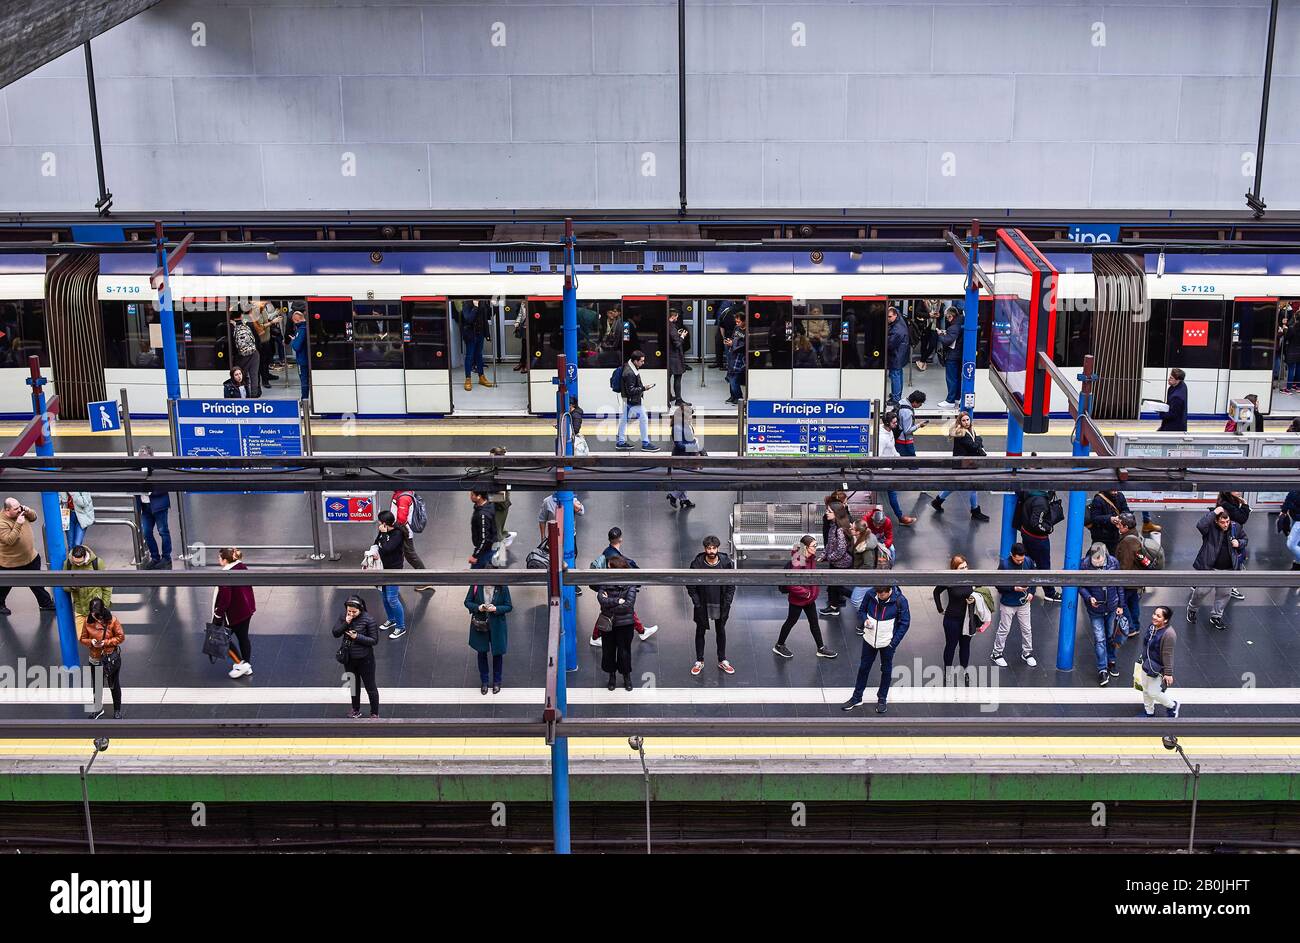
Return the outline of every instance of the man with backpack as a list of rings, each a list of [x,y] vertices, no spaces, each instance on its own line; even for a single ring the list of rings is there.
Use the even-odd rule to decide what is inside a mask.
[[[427,509],[424,501],[416,492],[408,491],[394,491],[390,504],[390,511],[394,516],[397,526],[405,529],[408,539],[403,542],[402,549],[405,561],[411,568],[423,570],[427,568],[413,545],[414,534],[423,532],[427,524]],[[434,593],[437,589],[432,585],[426,584],[414,587],[416,591]],[[397,475],[405,475],[405,469],[399,469]]]
[[[644,394],[655,385],[645,385],[640,374],[645,362],[645,355],[640,349],[632,351],[626,363],[611,376],[611,387],[618,390],[623,401],[618,426],[616,449],[630,450],[634,447],[627,442],[627,426],[630,418],[634,416],[638,419],[642,443],[641,450],[648,452],[657,452],[660,448],[650,440],[648,432],[648,418],[643,401]]]
[[[1037,569],[1051,569],[1051,551],[1050,536],[1055,526],[1065,518],[1061,502],[1054,491],[1032,490],[1017,495],[1016,512],[1017,524],[1026,553]],[[1046,585],[1043,589],[1044,600],[1058,602],[1062,599],[1059,589]]]
[[[1202,536],[1202,546],[1193,564],[1193,569],[1200,571],[1233,571],[1239,569],[1244,561],[1248,539],[1242,526],[1231,519],[1227,510],[1217,505],[1211,512],[1206,512],[1196,525]],[[1213,601],[1209,625],[1220,631],[1226,631],[1228,627],[1223,618],[1227,603],[1231,596],[1231,587],[1223,585],[1191,589],[1185,618],[1190,625],[1197,621],[1199,607],[1212,593]]]
[[[744,312],[737,312],[734,317],[734,326],[730,337],[724,338],[726,366],[730,396],[725,402],[732,405],[738,405],[745,394],[742,385],[745,380],[747,364],[747,349],[746,318]]]
[[[256,336],[253,330],[246,321],[242,312],[237,309],[230,311],[229,325],[234,364],[240,368],[249,385],[251,397],[256,398],[261,396],[262,373],[259,350]]]

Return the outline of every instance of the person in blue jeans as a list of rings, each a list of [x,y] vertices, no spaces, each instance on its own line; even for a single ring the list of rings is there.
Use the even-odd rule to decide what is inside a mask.
[[[488,389],[495,385],[485,377],[484,351],[485,343],[489,330],[490,307],[487,303],[468,300],[463,303],[460,322],[461,331],[464,348],[464,390],[469,391],[473,387],[472,374],[477,373],[480,385]]]
[[[730,337],[724,337],[726,365],[730,396],[726,403],[734,405],[738,404],[743,397],[742,385],[746,369],[747,348],[746,321],[744,313],[736,313],[734,317],[734,327]]]
[[[141,520],[141,531],[150,559],[143,564],[143,569],[172,569],[172,542],[168,520],[170,504],[169,494],[165,491],[155,491],[149,493],[137,495],[135,499]],[[143,457],[152,456],[154,452],[151,446],[144,446],[136,453]],[[161,552],[154,534],[155,529],[161,544]]]
[[[949,406],[958,407],[961,401],[961,382],[962,354],[961,350],[962,326],[958,309],[950,305],[945,312],[945,324],[939,339],[939,343],[945,365],[946,395],[945,402],[940,404],[941,408]]]
[[[655,384],[644,385],[640,372],[646,362],[645,354],[638,349],[633,351],[621,371],[621,397],[623,401],[618,426],[616,449],[627,450],[634,447],[627,441],[627,428],[629,420],[634,417],[638,420],[641,439],[641,450],[649,452],[656,452],[660,449],[650,440],[648,432],[648,417],[644,403],[644,394],[653,388]]]
[[[1113,635],[1115,617],[1126,612],[1120,590],[1112,586],[1079,586],[1079,594],[1085,605],[1085,612],[1091,624],[1097,665],[1098,684],[1103,687],[1108,685],[1111,679],[1119,676],[1116,663],[1116,644]],[[1096,542],[1091,545],[1089,552],[1081,561],[1079,567],[1080,571],[1118,571],[1119,564],[1115,557],[1110,555],[1104,543]]]
[[[308,331],[305,313],[300,310],[294,310],[291,320],[294,326],[294,332],[290,340],[290,344],[294,352],[295,360],[298,368],[300,381],[300,400],[310,400],[310,371],[308,355],[308,344],[307,339]]]
[[[903,370],[910,358],[910,335],[898,309],[891,305],[887,310],[886,363],[890,386],[889,402],[895,404],[902,402]]]
[[[1287,534],[1286,546],[1293,558],[1290,569],[1294,571],[1300,569],[1300,490],[1294,490],[1287,493],[1280,512],[1284,521],[1289,520],[1291,524]]]
[[[403,568],[407,542],[411,539],[406,528],[397,524],[395,515],[389,510],[383,510],[378,516],[378,531],[374,543],[384,570],[399,570]],[[382,595],[387,621],[381,626],[381,630],[391,630],[388,638],[396,640],[407,633],[405,613],[398,585],[381,586]]]
[[[887,713],[887,699],[891,681],[893,662],[898,646],[910,627],[910,610],[907,600],[897,586],[878,586],[866,592],[859,609],[859,620],[863,625],[863,647],[854,689],[849,699],[841,705],[843,710],[850,711],[861,704],[869,673],[878,654],[881,662],[881,678],[877,693],[876,714]]]

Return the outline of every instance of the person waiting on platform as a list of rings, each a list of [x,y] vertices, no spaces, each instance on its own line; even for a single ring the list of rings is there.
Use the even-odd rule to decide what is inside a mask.
[[[969,673],[970,643],[974,635],[986,629],[991,619],[995,603],[990,588],[975,586],[968,581],[951,585],[934,587],[933,598],[937,610],[941,613],[945,639],[943,655],[945,686],[951,682],[954,686],[970,686],[971,678]],[[962,574],[970,568],[964,555],[956,554],[950,558],[949,569],[953,571],[956,579],[963,579]],[[952,669],[955,654],[959,660],[961,679],[960,685]],[[947,599],[946,606],[943,600],[946,593]]]
[[[230,369],[228,378],[223,383],[223,397],[228,399],[247,398],[252,398],[251,386],[240,367],[235,366]]]
[[[1239,525],[1244,529],[1251,513],[1251,507],[1245,500],[1242,492],[1228,491],[1220,491],[1216,503],[1226,511],[1233,522]],[[1230,588],[1230,594],[1233,599],[1242,600],[1246,598],[1244,593],[1237,587]]]
[[[953,457],[981,457],[987,454],[984,447],[982,438],[974,432],[970,414],[962,412],[955,418],[951,434]],[[987,522],[991,519],[980,508],[978,490],[969,491],[970,516],[974,521]],[[948,490],[940,493],[930,504],[937,513],[943,513],[943,504],[954,491]]]
[[[469,646],[475,651],[481,684],[481,694],[487,695],[490,682],[493,695],[501,691],[503,673],[503,657],[507,650],[508,637],[506,616],[512,609],[511,595],[507,586],[491,587],[491,596],[487,596],[487,588],[479,584],[469,587],[464,603],[470,614]],[[492,661],[489,667],[489,653]]]
[[[460,322],[460,328],[464,349],[464,390],[469,391],[473,389],[472,374],[477,373],[480,386],[490,389],[495,385],[485,377],[484,347],[490,336],[489,320],[491,312],[490,303],[473,300],[467,300],[462,303]]]
[[[1119,677],[1116,662],[1116,648],[1127,636],[1127,631],[1117,635],[1116,628],[1117,619],[1126,613],[1121,590],[1113,586],[1080,585],[1078,594],[1085,604],[1085,612],[1091,624],[1097,668],[1098,686],[1107,686],[1112,678]],[[1095,542],[1080,562],[1079,569],[1083,571],[1118,571],[1119,563],[1102,542]]]
[[[468,561],[472,569],[481,569],[490,567],[495,552],[494,547],[498,540],[498,534],[496,528],[496,513],[486,492],[472,491],[469,495],[474,508],[471,519],[471,537],[474,548]]]
[[[1040,489],[1023,492],[1017,496],[1017,526],[1021,535],[1021,542],[1037,569],[1050,569],[1051,547],[1050,537],[1055,526],[1052,520],[1052,512],[1054,493]],[[1059,589],[1051,586],[1043,586],[1043,598],[1048,601],[1061,602],[1061,594]]]
[[[104,716],[103,692],[106,687],[111,691],[114,709],[113,719],[121,719],[123,715],[120,680],[121,656],[119,649],[125,639],[124,629],[103,600],[97,597],[91,600],[87,616],[79,632],[79,641],[89,649],[89,659],[93,678],[94,700],[89,719],[96,720]]]
[[[1240,525],[1233,520],[1225,508],[1217,505],[1213,510],[1203,515],[1196,525],[1202,536],[1202,546],[1193,563],[1193,569],[1200,571],[1233,571],[1240,569],[1245,557],[1248,539]],[[1223,617],[1231,594],[1229,586],[1217,585],[1213,587],[1192,588],[1187,607],[1186,620],[1191,625],[1197,621],[1198,609],[1212,594],[1213,603],[1209,625],[1220,631],[1226,631],[1228,627]]]
[[[882,419],[880,428],[879,457],[885,458],[900,457],[895,442],[895,437],[899,423],[899,418],[896,409],[885,413]],[[886,490],[887,498],[892,510],[901,523],[906,524],[915,523],[915,518],[904,514],[900,506],[896,490]]]
[[[1155,708],[1157,704],[1165,708],[1165,715],[1170,718],[1178,718],[1180,711],[1180,703],[1168,695],[1166,690],[1174,684],[1174,658],[1177,636],[1171,624],[1172,610],[1166,606],[1159,606],[1152,612],[1152,621],[1143,634],[1139,680],[1142,686],[1143,712],[1146,717],[1155,716]]]
[[[694,426],[695,410],[691,404],[682,401],[673,412],[671,422],[674,456],[703,456],[707,454],[696,435]],[[681,488],[668,492],[667,499],[673,508],[686,510],[696,507],[685,490]]]
[[[68,538],[66,546],[72,547],[84,543],[87,530],[95,523],[95,511],[93,499],[89,492],[77,491],[73,492],[64,492],[62,497],[63,507],[67,509],[67,525],[64,530]]]
[[[79,634],[89,613],[90,604],[97,598],[101,600],[105,606],[111,608],[112,604],[112,588],[108,586],[76,586],[67,588],[73,609],[75,626]],[[89,572],[100,571],[104,569],[103,561],[87,546],[79,544],[72,547],[64,564],[64,570],[71,572]]]
[[[1003,654],[1013,621],[1018,622],[1022,640],[1022,660],[1030,667],[1037,667],[1037,662],[1033,654],[1031,615],[1032,588],[1027,585],[997,586],[1000,606],[998,626],[994,640],[991,660],[994,665],[1001,668],[1007,667],[1007,662]],[[1011,546],[1009,557],[999,563],[999,570],[1019,571],[1036,569],[1035,564],[1027,555],[1025,546],[1019,542]]]
[[[370,556],[377,555],[383,570],[399,570],[403,568],[405,553],[405,545],[409,539],[407,529],[397,525],[395,516],[388,509],[378,514],[378,529]],[[396,585],[381,586],[382,597],[387,619],[379,628],[390,633],[389,638],[395,640],[406,634],[407,628],[405,612],[400,593],[400,587]]]
[[[887,713],[887,701],[894,659],[898,647],[910,626],[910,610],[908,602],[899,587],[885,585],[869,590],[861,604],[859,615],[864,626],[862,651],[854,688],[850,698],[840,706],[847,712],[861,705],[870,671],[878,655],[880,659],[880,682],[877,692],[876,714]]]
[[[142,564],[144,569],[172,569],[172,542],[169,525],[170,496],[165,490],[138,494],[135,499],[141,520],[141,531],[150,559]],[[151,446],[141,446],[137,454],[143,458],[155,455]],[[161,545],[161,551],[154,535],[155,529]]]
[[[729,396],[725,403],[738,405],[746,392],[741,388],[746,381],[747,359],[747,347],[746,318],[744,312],[737,312],[734,316],[734,325],[730,336],[724,338],[724,352],[729,390]]]
[[[612,691],[616,686],[616,672],[621,673],[625,690],[632,691],[631,672],[631,641],[637,619],[635,607],[639,586],[618,584],[598,587],[598,598],[600,609],[597,629],[600,636],[602,651],[602,670],[608,675],[607,688]],[[607,565],[610,570],[628,569],[628,561],[619,555],[610,559]]]
[[[633,351],[622,368],[620,376],[620,393],[622,401],[619,418],[616,449],[627,450],[634,448],[627,440],[627,425],[634,416],[638,420],[641,440],[641,450],[649,452],[657,452],[660,448],[650,440],[648,430],[648,415],[643,401],[645,393],[654,388],[655,384],[646,385],[641,376],[641,371],[644,366],[646,358],[643,352],[638,349]]]
[[[695,645],[696,659],[691,669],[692,676],[698,676],[703,670],[706,635],[711,622],[714,628],[718,668],[728,675],[736,672],[726,657],[726,640],[725,629],[736,590],[735,584],[703,584],[687,586],[688,596],[691,602],[695,627]],[[702,542],[703,550],[694,557],[688,568],[702,570],[730,570],[734,565],[729,555],[720,551],[720,538],[709,534]]]
[[[1115,554],[1120,538],[1119,524],[1122,516],[1129,513],[1130,509],[1123,492],[1117,489],[1101,490],[1093,496],[1087,509],[1085,522],[1093,541],[1103,543],[1110,554]]]
[[[820,629],[816,601],[820,593],[820,587],[816,585],[793,584],[783,588],[788,600],[787,616],[780,629],[778,640],[771,651],[783,658],[792,658],[793,654],[785,644],[800,615],[806,616],[816,647],[816,656],[834,659],[839,654],[825,645]],[[817,546],[816,538],[805,534],[793,547],[787,568],[795,570],[810,570],[816,568]]]
[[[684,406],[691,405],[682,397],[682,378],[687,368],[686,359],[686,349],[690,342],[690,333],[682,326],[680,307],[671,307],[669,313],[669,325],[668,329],[669,351],[668,361],[670,380],[668,405]]]
[[[616,557],[624,560],[630,569],[638,569],[639,567],[635,560],[622,553],[623,535],[622,529],[616,526],[609,529],[607,535],[608,545],[591,563],[591,568],[600,568],[607,567],[610,561]],[[637,613],[635,617],[634,630],[641,641],[646,641],[660,629],[657,624],[645,626]],[[600,645],[598,634],[593,631],[592,645]]]
[[[891,305],[887,310],[886,362],[889,386],[889,406],[895,406],[901,403],[903,382],[903,371],[910,358],[911,343],[908,328],[901,318],[899,310]]]
[[[1120,515],[1118,525],[1119,540],[1114,553],[1121,571],[1140,571],[1160,568],[1161,563],[1153,558],[1142,538],[1137,532],[1136,518],[1131,512]],[[1127,638],[1133,638],[1141,633],[1140,600],[1142,589],[1138,587],[1125,587],[1119,590],[1129,623]]]
[[[230,628],[232,645],[229,652],[233,664],[228,676],[233,679],[252,675],[250,626],[252,617],[256,611],[255,595],[251,586],[245,585],[234,586],[224,585],[215,589],[212,608],[214,621],[223,623]],[[247,566],[242,563],[242,553],[238,548],[226,547],[218,552],[223,571],[247,570]]]
[[[0,570],[41,570],[41,558],[35,548],[33,529],[30,525],[39,519],[34,510],[9,497],[4,500],[3,511],[0,515]],[[40,611],[51,611],[55,609],[55,602],[46,589],[32,585],[31,590],[37,601]],[[5,605],[10,589],[10,585],[0,585],[0,615],[11,615],[9,608]]]
[[[344,612],[332,630],[333,637],[343,639],[335,656],[347,674],[351,693],[351,707],[349,717],[360,718],[360,691],[362,684],[366,689],[371,719],[379,717],[379,695],[376,679],[376,661],[373,648],[378,644],[378,630],[373,619],[367,611],[365,601],[358,595],[352,595],[345,602]]]
[[[961,405],[962,335],[962,324],[960,318],[960,313],[956,307],[948,306],[945,311],[943,328],[939,336],[939,350],[945,366],[946,400],[938,405],[941,409],[957,408]]]
[[[252,398],[260,398],[262,392],[261,383],[261,363],[257,339],[253,329],[245,318],[244,313],[237,309],[230,311],[229,324],[234,365],[239,367],[248,381]]]
[[[1186,432],[1188,419],[1188,391],[1185,381],[1185,371],[1178,367],[1172,367],[1168,373],[1166,399],[1163,403],[1144,399],[1143,406],[1161,414],[1161,420],[1157,432]],[[1142,511],[1143,522],[1142,533],[1147,534],[1159,532],[1162,528],[1151,520],[1149,512]]]
[[[290,342],[299,372],[300,386],[300,399],[305,401],[310,399],[310,370],[308,354],[308,330],[305,312],[301,310],[294,310],[291,317],[294,329]]]

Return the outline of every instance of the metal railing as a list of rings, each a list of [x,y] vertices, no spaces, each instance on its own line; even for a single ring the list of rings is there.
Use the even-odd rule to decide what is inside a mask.
[[[93,526],[102,524],[126,526],[131,530],[132,546],[132,562],[138,567],[144,559],[143,537],[139,520],[139,511],[133,499],[131,506],[119,507],[95,505],[95,521]],[[92,500],[102,498],[119,498],[122,492],[88,492]],[[129,513],[131,518],[102,517],[102,513]]]

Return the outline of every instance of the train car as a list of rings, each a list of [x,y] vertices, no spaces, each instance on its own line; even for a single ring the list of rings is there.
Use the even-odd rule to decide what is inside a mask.
[[[0,257],[0,415],[30,417],[32,413],[31,387],[25,382],[30,378],[29,357],[34,354],[39,356],[42,376],[47,379],[46,394],[51,397],[56,392],[50,358],[45,310],[45,260],[43,256],[17,255]]]
[[[173,281],[184,396],[217,395],[230,367],[229,311],[267,300],[285,314],[297,307],[307,315],[312,406],[322,415],[545,415],[554,412],[556,358],[562,350],[562,275],[541,251],[525,259],[513,250],[499,253],[390,253],[379,262],[361,253],[299,253],[270,259],[250,254],[191,254]],[[927,334],[949,305],[964,306],[964,274],[950,256],[928,253],[828,253],[815,262],[801,253],[676,253],[679,265],[587,265],[578,281],[580,402],[593,415],[614,414],[618,405],[610,374],[636,348],[646,353],[650,412],[668,409],[668,312],[676,310],[688,335],[685,395],[707,414],[728,412],[726,379],[711,367],[719,353],[718,319],[729,309],[747,311],[750,323],[748,395],[758,398],[885,398],[885,311],[895,306],[913,331],[914,354],[904,379],[906,389],[921,388],[932,408],[947,397],[943,366],[927,355]],[[1089,253],[1049,254],[1060,273],[1054,357],[1074,383],[1085,352],[1096,352],[1106,377],[1099,399],[1102,415],[1135,419],[1142,398],[1162,398],[1169,367],[1187,369],[1192,415],[1222,416],[1230,399],[1256,392],[1266,414],[1300,414],[1300,396],[1275,390],[1284,327],[1300,309],[1300,256],[1150,255],[1126,272],[1110,269]],[[109,389],[128,387],[137,413],[160,413],[165,406],[158,320],[148,285],[151,257],[106,257],[98,288],[107,346],[105,377]],[[463,375],[462,308],[471,299],[490,306],[485,381]],[[991,299],[981,299],[976,380],[976,412],[1001,414],[1003,406],[987,376]],[[263,395],[297,397],[299,388],[291,361]]]

